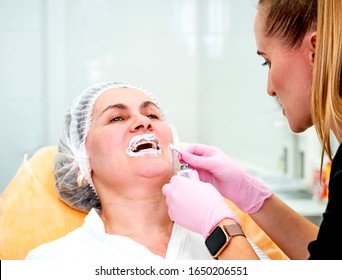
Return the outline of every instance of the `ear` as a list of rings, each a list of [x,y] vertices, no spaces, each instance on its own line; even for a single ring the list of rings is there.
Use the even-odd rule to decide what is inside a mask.
[[[309,35],[308,46],[310,53],[310,61],[312,65],[314,64],[314,60],[316,44],[317,32],[315,31],[310,34]]]

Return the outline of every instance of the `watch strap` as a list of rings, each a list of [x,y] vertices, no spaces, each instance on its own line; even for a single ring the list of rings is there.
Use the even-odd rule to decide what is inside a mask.
[[[245,235],[242,230],[240,226],[241,225],[236,224],[232,224],[230,225],[223,225],[224,230],[225,230],[229,237],[240,236],[238,235],[243,236],[245,237]]]

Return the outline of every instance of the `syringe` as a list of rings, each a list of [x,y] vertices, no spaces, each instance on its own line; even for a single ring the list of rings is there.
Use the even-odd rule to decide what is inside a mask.
[[[181,170],[177,172],[177,175],[185,177],[190,178],[190,175],[192,171],[192,169],[189,169],[188,164],[184,163],[185,164],[181,164],[180,168]],[[182,158],[182,154],[179,150],[175,148],[173,144],[170,144],[170,148],[174,151],[178,153],[180,156],[180,158]]]
[[[192,171],[193,170],[188,168],[188,164],[182,164],[181,166],[181,170],[177,172],[177,175],[185,177],[190,178],[190,175]]]

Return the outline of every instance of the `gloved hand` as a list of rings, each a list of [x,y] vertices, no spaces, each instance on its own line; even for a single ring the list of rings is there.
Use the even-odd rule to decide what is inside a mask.
[[[247,173],[243,168],[226,155],[223,151],[218,148],[202,144],[191,144],[182,150],[181,161],[187,163],[189,167],[197,170],[201,181],[207,182],[215,186],[220,193],[225,197],[229,199],[237,205],[243,212],[250,213],[255,213],[260,209],[266,199],[272,196],[272,192],[268,188],[255,178]]]
[[[201,182],[199,179],[198,173],[193,169],[189,178],[178,175],[173,176],[170,181],[170,183],[164,185],[162,190],[164,195],[166,196],[166,200],[169,210],[169,215],[171,219],[180,225],[191,230],[202,234],[205,239],[213,227],[222,220],[226,218],[229,218],[234,220],[241,225],[239,220],[226,203],[224,199],[212,184]]]

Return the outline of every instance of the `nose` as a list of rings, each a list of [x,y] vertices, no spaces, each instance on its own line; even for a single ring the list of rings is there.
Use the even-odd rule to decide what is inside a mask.
[[[272,84],[270,77],[270,71],[268,75],[267,86],[267,91],[268,95],[270,95],[272,97],[276,96],[276,92],[275,92],[273,87]]]
[[[141,131],[152,130],[152,124],[151,119],[146,116],[142,115],[138,115],[133,118],[133,121],[130,128],[131,132]]]

